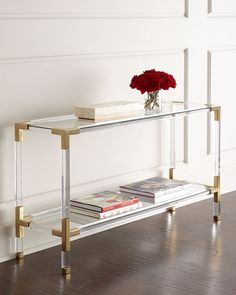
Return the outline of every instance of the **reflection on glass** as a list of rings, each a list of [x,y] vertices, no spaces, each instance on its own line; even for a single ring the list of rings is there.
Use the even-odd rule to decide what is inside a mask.
[[[167,101],[162,103],[162,111],[154,110],[150,112],[146,112],[142,111],[137,115],[129,117],[114,120],[98,121],[79,119],[73,115],[42,119],[38,120],[32,120],[29,125],[30,129],[35,128],[47,128],[45,129],[60,128],[64,129],[73,128],[80,128],[81,132],[92,128],[123,123],[133,122],[142,120],[169,117],[174,114],[181,114],[185,115],[192,112],[204,111],[209,111],[210,107],[203,104],[189,103],[184,102],[180,101]]]

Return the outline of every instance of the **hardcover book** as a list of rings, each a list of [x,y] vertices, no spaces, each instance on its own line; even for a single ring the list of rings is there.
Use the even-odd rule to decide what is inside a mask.
[[[70,211],[73,213],[80,214],[96,218],[98,219],[102,219],[114,216],[120,214],[128,212],[133,211],[142,207],[142,202],[138,202],[131,205],[129,205],[115,209],[104,212],[98,212],[91,210],[79,208],[75,206],[71,206],[71,207]]]
[[[134,204],[139,202],[139,198],[136,196],[130,195],[123,193],[118,193],[110,191],[104,191],[102,192],[93,194],[77,198],[70,201],[71,206],[86,209],[88,209],[99,212],[106,212],[115,209]]]
[[[188,189],[181,190],[164,195],[154,198],[149,197],[151,196],[144,196],[140,197],[143,202],[147,202],[150,203],[150,201],[155,204],[164,204],[169,202],[173,202],[182,199],[192,196],[201,194],[205,192],[206,190],[206,188],[200,185],[193,184],[193,187],[189,187]]]
[[[192,188],[192,184],[185,181],[175,180],[165,178],[161,177],[154,177],[152,178],[125,185],[120,186],[120,191],[123,192],[135,194],[152,197],[154,198],[163,196],[168,194],[172,194],[178,192],[190,191]]]
[[[75,116],[79,118],[85,119],[89,119],[97,121],[109,119],[112,119],[125,117],[135,115],[142,111],[143,110],[143,106],[139,102],[133,101],[114,101],[116,102],[103,103],[99,104],[89,105],[79,106],[75,107]]]

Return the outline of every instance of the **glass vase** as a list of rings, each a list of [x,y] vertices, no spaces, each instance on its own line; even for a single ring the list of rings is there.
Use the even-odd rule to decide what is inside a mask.
[[[158,90],[159,91],[147,92],[147,98],[144,104],[144,109],[147,111],[154,110],[156,109],[161,110],[161,102],[160,91]]]

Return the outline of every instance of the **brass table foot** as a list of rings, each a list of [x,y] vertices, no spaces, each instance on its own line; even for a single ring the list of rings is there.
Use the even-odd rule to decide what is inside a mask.
[[[70,267],[63,267],[62,270],[62,274],[64,275],[68,275],[72,272],[71,271]]]
[[[24,258],[24,253],[22,252],[17,252],[16,255],[16,259],[19,260]]]

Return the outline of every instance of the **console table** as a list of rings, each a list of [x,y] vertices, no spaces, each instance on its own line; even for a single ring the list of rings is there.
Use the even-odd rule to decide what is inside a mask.
[[[83,233],[87,234],[91,234],[121,225],[166,211],[172,211],[176,208],[182,206],[208,198],[213,194],[213,220],[216,222],[220,220],[220,118],[221,110],[220,106],[198,104],[194,103],[186,103],[179,101],[164,102],[161,111],[157,111],[143,112],[135,116],[121,119],[98,122],[87,120],[80,120],[73,115],[49,118],[16,123],[15,126],[15,177],[16,187],[15,196],[16,200],[15,217],[16,258],[21,259],[24,257],[23,252],[23,246],[24,228],[34,229],[35,227],[50,230],[51,234],[60,238],[62,246],[61,255],[61,264],[62,272],[66,275],[70,273],[70,268],[69,255],[70,251],[71,237],[79,235]],[[201,184],[202,190],[200,194],[192,194],[179,200],[167,200],[166,203],[156,204],[147,201],[143,201],[143,207],[139,209],[105,219],[99,220],[86,216],[70,213],[70,136],[93,130],[119,125],[132,124],[143,121],[158,120],[164,118],[169,118],[170,122],[170,155],[169,178],[174,179],[174,170],[176,165],[175,156],[175,118],[178,116],[189,116],[198,112],[214,112],[214,118],[213,123],[215,136],[214,161],[214,176],[212,185]],[[49,133],[53,135],[60,136],[61,140],[62,179],[61,186],[61,207],[27,216],[24,216],[23,206],[22,185],[22,149],[23,133],[27,131],[36,131]]]

